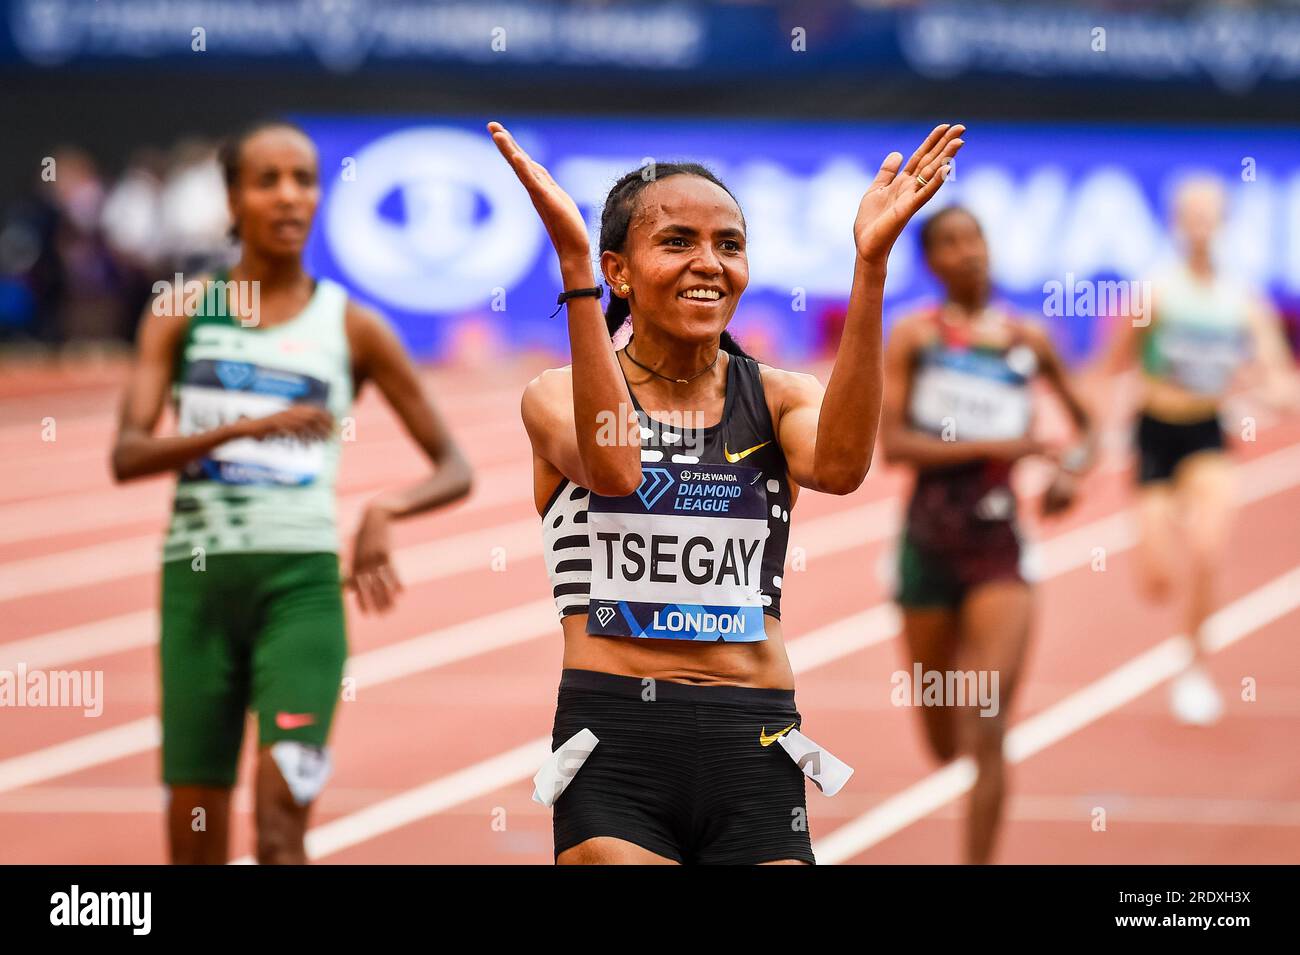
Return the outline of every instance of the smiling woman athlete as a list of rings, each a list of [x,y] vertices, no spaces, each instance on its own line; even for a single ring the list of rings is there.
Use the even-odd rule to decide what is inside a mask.
[[[886,384],[881,428],[882,449],[889,461],[908,465],[917,473],[900,550],[898,599],[910,666],[919,663],[924,673],[972,672],[997,676],[993,699],[918,707],[930,747],[939,760],[951,760],[961,748],[971,753],[977,769],[968,816],[965,858],[976,864],[990,859],[1005,793],[1003,746],[1010,705],[1029,643],[1034,593],[1020,572],[1021,550],[1010,474],[1016,461],[1035,454],[1061,458],[1043,501],[1045,514],[1059,513],[1073,502],[1078,474],[1090,464],[1095,441],[1090,416],[1045,331],[1021,321],[992,295],[987,241],[972,213],[952,205],[929,218],[921,227],[921,243],[927,264],[943,286],[944,301],[899,320],[892,329],[885,358]],[[1064,455],[1032,436],[1034,379],[1042,379],[1062,402],[1083,441]]]
[[[831,380],[824,391],[815,378],[762,365],[740,351],[725,330],[748,283],[745,221],[733,196],[709,171],[692,164],[660,164],[627,174],[611,189],[602,214],[600,267],[613,295],[605,316],[595,296],[570,298],[567,323],[573,364],[540,374],[523,393],[522,414],[533,447],[535,504],[543,519],[546,558],[566,641],[553,737],[554,750],[586,729],[598,740],[554,803],[555,852],[558,863],[813,863],[801,772],[784,748],[800,726],[779,615],[788,521],[800,487],[846,495],[861,485],[871,462],[881,398],[881,307],[887,255],[905,223],[942,185],[942,166],[960,149],[963,127],[942,125],[908,159],[891,152],[861,202],[853,229],[857,254],[845,328]],[[596,293],[586,224],[574,202],[498,123],[491,123],[493,139],[528,191],[557,251],[566,290]],[[629,315],[633,338],[616,353],[610,339]]]
[[[386,610],[400,588],[389,559],[391,521],[454,502],[470,489],[470,469],[449,436],[396,335],[378,315],[350,300],[341,285],[306,274],[301,258],[320,195],[316,150],[309,137],[292,125],[276,122],[257,125],[228,144],[222,155],[241,258],[231,271],[204,279],[197,309],[177,310],[166,295],[145,311],[112,457],[113,475],[121,481],[169,471],[180,471],[164,550],[161,636],[163,777],[170,790],[168,830],[173,863],[224,863],[228,855],[229,801],[248,708],[258,713],[259,741],[256,787],[257,858],[262,863],[305,863],[304,838],[309,808],[330,770],[326,744],[347,653],[333,496],[341,439],[336,425],[365,381],[373,380],[435,469],[430,478],[378,496],[368,504],[356,535],[350,580],[363,610]],[[168,396],[177,403],[178,435],[153,435]]]

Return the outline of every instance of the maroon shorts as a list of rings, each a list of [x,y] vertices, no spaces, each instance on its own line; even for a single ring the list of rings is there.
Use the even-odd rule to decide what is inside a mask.
[[[907,522],[900,549],[898,601],[904,607],[957,607],[972,588],[996,580],[1024,580],[1020,570],[1021,544],[1017,527],[1015,498],[1007,480],[1006,467],[983,464],[920,474],[908,509]]]

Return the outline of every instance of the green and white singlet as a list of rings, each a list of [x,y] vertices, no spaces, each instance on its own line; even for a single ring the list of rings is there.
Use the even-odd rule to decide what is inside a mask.
[[[1252,345],[1248,322],[1251,296],[1245,288],[1221,273],[1208,281],[1197,277],[1183,264],[1171,270],[1157,280],[1155,287],[1156,314],[1143,342],[1142,367],[1148,377],[1170,379],[1191,393],[1216,398],[1227,390],[1238,370],[1250,358]]]
[[[266,328],[243,326],[239,318],[227,315],[222,297],[205,295],[178,349],[173,393],[180,435],[199,433],[242,418],[262,418],[302,402],[324,407],[335,417],[336,429],[327,440],[306,440],[293,437],[232,440],[185,467],[178,478],[171,521],[164,547],[164,560],[190,559],[200,550],[206,554],[270,552],[338,552],[334,491],[340,450],[339,424],[351,407],[353,388],[350,353],[345,326],[347,291],[336,283],[321,278],[304,310],[291,320]],[[223,275],[212,282],[219,288]]]

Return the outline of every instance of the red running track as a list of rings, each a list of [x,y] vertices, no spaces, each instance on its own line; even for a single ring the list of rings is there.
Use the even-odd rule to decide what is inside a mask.
[[[1043,565],[1037,634],[1013,716],[1030,748],[1015,765],[999,862],[1272,863],[1300,858],[1300,776],[1292,742],[1300,735],[1300,675],[1295,638],[1300,625],[1300,422],[1274,423],[1236,451],[1246,497],[1227,555],[1220,625],[1230,641],[1212,660],[1212,674],[1228,702],[1224,721],[1208,730],[1180,727],[1167,715],[1161,643],[1178,629],[1178,608],[1143,605],[1133,581],[1129,479],[1121,456],[1090,477],[1081,506],[1064,520],[1034,529]],[[398,527],[396,560],[409,589],[394,614],[370,619],[349,606],[356,698],[341,703],[334,737],[336,774],[315,809],[309,850],[324,862],[549,863],[549,811],[530,801],[531,781],[549,732],[562,648],[540,552],[540,529],[531,501],[527,442],[517,416],[519,390],[540,365],[522,362],[486,370],[436,369],[427,380],[480,476],[471,501]],[[165,860],[155,727],[157,561],[170,480],[114,488],[105,467],[122,369],[107,367],[5,374],[0,398],[0,671],[22,664],[103,673],[103,713],[51,708],[0,708],[0,862],[151,863]],[[804,493],[793,521],[784,617],[807,732],[858,770],[850,784],[833,800],[809,790],[810,828],[824,862],[957,862],[961,824],[961,765],[939,773],[924,751],[915,713],[890,704],[891,674],[909,664],[896,636],[885,583],[902,474],[880,468],[849,498]],[[342,527],[349,531],[368,493],[419,474],[422,462],[386,409],[370,395],[358,408],[356,445],[346,448],[340,482]],[[251,849],[248,790],[238,790],[234,853]],[[1092,569],[1096,547],[1106,548],[1105,570]],[[1253,681],[1255,699],[1242,700],[1243,681]]]

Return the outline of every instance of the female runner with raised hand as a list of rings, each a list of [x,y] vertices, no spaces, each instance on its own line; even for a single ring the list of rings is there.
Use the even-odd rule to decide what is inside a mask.
[[[900,549],[898,599],[910,664],[944,675],[974,671],[993,692],[989,699],[946,700],[919,709],[931,751],[943,762],[969,751],[978,768],[968,814],[965,855],[968,862],[985,863],[991,858],[1005,790],[1003,745],[1010,708],[1030,639],[1034,591],[1021,572],[1021,548],[1010,476],[1015,461],[1036,454],[1060,459],[1043,501],[1044,514],[1060,513],[1074,501],[1078,476],[1091,462],[1094,442],[1091,417],[1045,332],[1021,320],[993,296],[986,239],[973,214],[954,205],[935,213],[920,229],[925,261],[943,287],[943,301],[900,319],[892,329],[885,359],[886,385],[881,429],[882,449],[889,461],[911,467],[916,474]],[[1032,436],[1034,379],[1043,379],[1063,403],[1082,441],[1064,455]]]
[[[178,864],[227,862],[230,802],[248,709],[256,710],[259,730],[255,803],[258,861],[302,864],[309,808],[330,774],[327,744],[347,651],[335,511],[335,479],[341,447],[339,421],[364,383],[373,381],[431,464],[432,474],[413,485],[379,494],[368,504],[357,532],[348,582],[364,610],[386,610],[401,588],[389,557],[391,522],[445,505],[469,493],[470,469],[421,386],[415,367],[393,330],[375,313],[351,300],[342,286],[306,273],[301,257],[320,197],[316,149],[305,133],[287,122],[258,124],[229,142],[221,153],[241,258],[229,272],[204,277],[197,309],[178,309],[161,297],[144,315],[111,461],[119,482],[170,471],[179,475],[163,556],[161,629],[162,773],[169,790],[168,825],[171,859]],[[169,397],[177,405],[178,435],[153,434]],[[249,300],[236,291],[256,289],[257,314],[240,313]]]
[[[779,616],[789,517],[800,488],[847,495],[861,485],[871,463],[881,400],[881,309],[887,257],[904,224],[939,190],[946,165],[961,146],[962,126],[939,125],[908,160],[891,152],[861,201],[854,226],[856,255],[845,329],[829,384],[824,390],[814,377],[765,366],[745,354],[725,332],[748,281],[745,220],[733,196],[711,172],[694,164],[661,164],[624,175],[608,194],[601,221],[600,268],[612,292],[609,311],[601,314],[586,226],[576,204],[499,123],[490,123],[493,139],[529,193],[561,261],[572,364],[544,372],[525,389],[521,411],[533,448],[535,503],[543,521],[546,560],[565,640],[551,763],[538,777],[539,801],[554,802],[555,856],[559,863],[813,863],[799,758],[816,783],[833,793],[847,776],[833,759],[802,737]],[[632,338],[616,353],[610,339],[630,317]]]

